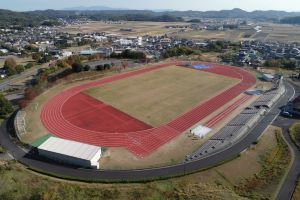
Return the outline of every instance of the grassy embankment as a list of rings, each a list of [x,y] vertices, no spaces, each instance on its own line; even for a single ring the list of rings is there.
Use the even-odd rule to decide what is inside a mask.
[[[280,131],[276,128],[271,127],[265,133],[258,143],[250,148],[236,159],[214,168],[183,177],[145,183],[103,184],[98,183],[92,184],[73,182],[51,178],[29,171],[19,164],[12,162],[0,165],[0,199],[63,199],[123,199],[208,199],[272,199],[283,176],[286,166],[289,164],[290,156],[287,145],[285,144]]]
[[[297,123],[296,123],[292,126],[290,127],[289,132],[291,137],[293,141],[299,149],[300,147],[300,122],[299,122]],[[298,183],[295,190],[293,195],[293,199],[295,200],[300,198],[300,179],[298,179]]]

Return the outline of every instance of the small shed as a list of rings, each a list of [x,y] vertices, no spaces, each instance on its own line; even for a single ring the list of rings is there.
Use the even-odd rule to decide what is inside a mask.
[[[102,154],[101,147],[91,145],[73,141],[63,139],[54,137],[50,137],[43,143],[38,147],[38,152],[40,156],[46,157],[61,163],[69,164],[86,168],[95,168],[100,169],[99,162]]]
[[[200,125],[195,128],[191,130],[191,132],[192,134],[201,138],[204,138],[211,130],[210,128]]]
[[[274,80],[274,76],[270,74],[263,74],[262,79],[263,77],[263,80],[270,82]]]

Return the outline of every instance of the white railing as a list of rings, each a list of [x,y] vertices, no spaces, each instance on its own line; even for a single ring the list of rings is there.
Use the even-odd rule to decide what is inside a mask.
[[[24,111],[18,111],[18,113],[16,115],[14,122],[15,129],[17,137],[19,137],[26,134],[26,122],[25,118],[26,116],[26,112]]]

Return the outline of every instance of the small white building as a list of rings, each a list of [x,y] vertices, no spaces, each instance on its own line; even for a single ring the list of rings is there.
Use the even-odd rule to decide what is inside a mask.
[[[192,134],[201,138],[204,138],[211,130],[210,128],[200,125],[195,128],[191,130],[191,132]]]
[[[94,36],[94,38],[96,41],[97,42],[107,42],[108,40],[108,38],[104,36]]]
[[[163,44],[167,44],[171,43],[171,39],[167,38],[164,38],[160,40],[160,43]]]
[[[132,45],[133,43],[133,41],[128,39],[120,39],[119,42],[120,45],[125,46]]]
[[[1,52],[4,54],[8,53],[9,51],[6,49],[0,49],[0,53]]]
[[[65,58],[72,56],[74,54],[70,51],[63,51],[62,53],[62,57]]]
[[[262,78],[266,81],[270,82],[274,80],[274,76],[270,74],[263,74],[263,77]]]
[[[40,156],[46,157],[51,159],[62,163],[69,164],[86,168],[95,168],[100,169],[99,162],[102,154],[101,147],[91,145],[73,141],[63,139],[54,137],[51,137],[38,147],[38,151]]]

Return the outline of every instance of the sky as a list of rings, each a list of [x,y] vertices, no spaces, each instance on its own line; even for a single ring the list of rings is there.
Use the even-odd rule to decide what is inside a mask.
[[[249,11],[258,10],[275,10],[296,11],[300,11],[300,0],[0,0],[0,8],[3,9],[15,10],[19,11],[53,9],[60,9],[76,7],[81,6],[106,6],[115,8],[138,9],[156,10],[159,9],[186,10],[200,10],[198,11],[217,10],[239,8]]]

